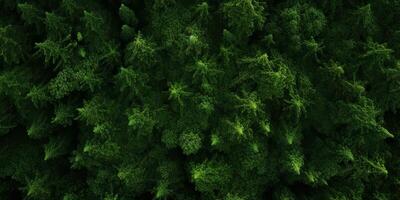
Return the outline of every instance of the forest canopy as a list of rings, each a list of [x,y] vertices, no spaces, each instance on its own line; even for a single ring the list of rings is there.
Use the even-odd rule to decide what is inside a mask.
[[[400,199],[400,83],[400,0],[390,0],[144,0],[0,0],[0,199],[65,200],[122,200],[145,199],[180,200],[365,200],[390,200]]]

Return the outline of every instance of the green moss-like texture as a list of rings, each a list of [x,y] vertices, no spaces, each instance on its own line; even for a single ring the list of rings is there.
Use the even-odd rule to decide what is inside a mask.
[[[172,0],[0,0],[0,199],[65,200],[123,200],[146,199],[181,200],[392,200],[400,199],[400,0],[397,0]]]

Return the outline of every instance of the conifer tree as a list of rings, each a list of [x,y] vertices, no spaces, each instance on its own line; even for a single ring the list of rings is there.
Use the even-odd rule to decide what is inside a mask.
[[[265,1],[257,0],[187,1],[183,0],[93,1],[65,0],[0,0],[0,199],[125,200],[131,199],[222,200],[321,200],[400,199],[399,113],[400,99],[400,0],[349,1],[339,0],[303,1],[299,0]]]

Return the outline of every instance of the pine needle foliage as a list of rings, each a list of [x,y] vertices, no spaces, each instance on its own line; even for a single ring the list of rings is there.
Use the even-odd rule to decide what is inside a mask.
[[[71,0],[0,0],[0,199],[122,200],[143,199],[178,200],[373,200],[400,200],[400,125],[400,0],[347,1],[343,0],[192,0],[113,0],[93,1]]]

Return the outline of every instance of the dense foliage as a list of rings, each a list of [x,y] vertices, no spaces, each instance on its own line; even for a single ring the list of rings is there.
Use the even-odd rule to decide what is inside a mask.
[[[141,199],[212,200],[255,200],[262,199],[285,200],[353,200],[370,199],[379,200],[400,199],[400,114],[400,0],[282,0],[121,0],[0,0],[0,199],[123,200]]]

